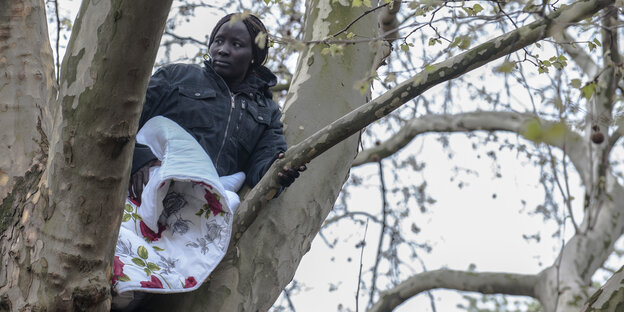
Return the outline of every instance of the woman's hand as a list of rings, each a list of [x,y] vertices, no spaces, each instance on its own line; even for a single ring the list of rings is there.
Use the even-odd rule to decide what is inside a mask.
[[[149,182],[149,169],[154,166],[161,166],[161,160],[154,160],[149,162],[142,167],[133,174],[132,174],[130,178],[128,191],[130,196],[134,199],[140,202],[142,193],[145,185]]]
[[[282,168],[282,171],[278,172],[278,181],[281,186],[286,187],[290,186],[295,180],[295,179],[299,177],[301,172],[305,171],[308,168],[304,165],[302,165],[296,170],[292,168],[286,167]],[[284,157],[284,153],[279,153],[277,158],[279,159],[283,159]]]

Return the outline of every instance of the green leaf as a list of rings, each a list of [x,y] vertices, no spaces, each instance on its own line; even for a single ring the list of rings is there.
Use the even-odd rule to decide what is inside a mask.
[[[130,220],[131,219],[131,215],[126,213],[125,212],[122,218],[122,222],[126,222]]]
[[[370,8],[371,6],[372,8],[372,5],[371,0],[364,0],[364,5]]]
[[[436,38],[430,38],[428,42],[429,46],[432,46],[436,44],[440,44],[442,43],[440,39]]]
[[[125,211],[130,213],[133,212],[134,209],[133,208],[130,204],[125,204]]]
[[[137,253],[141,258],[146,259],[148,258],[148,252],[147,248],[143,246],[139,246],[137,249]]]
[[[199,211],[195,213],[195,215],[200,216],[201,218],[201,216],[204,212],[203,208],[202,210],[201,208]]]
[[[495,73],[496,72],[505,73],[509,73],[515,68],[516,62],[514,61],[509,61],[505,60],[501,65],[494,68]]]
[[[137,257],[136,257],[132,259],[132,262],[137,265],[141,267],[145,267],[146,266],[145,262],[141,259]]]
[[[164,251],[164,249],[157,246],[152,246],[153,249],[157,251]]]
[[[352,3],[352,7],[358,7],[362,6],[362,0],[353,0]]]
[[[142,218],[139,214],[135,213],[133,213],[132,216],[133,218],[134,216],[135,220],[142,220]]]
[[[267,39],[267,35],[266,33],[261,31],[256,36],[254,40],[254,42],[261,50],[265,48],[266,47]]]
[[[581,80],[579,79],[572,79],[570,83],[570,87],[571,86],[575,88],[580,88],[581,86]]]
[[[464,50],[468,49],[470,46],[471,42],[471,38],[468,36],[458,36],[460,37],[456,37],[451,45],[452,46],[456,46],[461,49]]]
[[[402,51],[407,52],[409,51],[409,45],[407,44],[401,44],[400,47]]]
[[[476,14],[482,11],[483,9],[482,5],[476,4],[472,7],[472,9],[474,12]]]
[[[543,132],[543,139],[551,141],[563,139],[567,131],[567,128],[564,123],[560,122],[549,127],[544,131]]]
[[[591,82],[593,83],[590,83],[581,88],[582,96],[588,100],[591,98],[595,91],[596,87],[596,83],[595,82]]]
[[[148,262],[147,264],[147,268],[151,270],[152,271],[158,271],[162,269],[158,266],[158,265],[151,262]]]
[[[359,90],[359,92],[363,95],[367,93],[369,89],[370,83],[368,79],[361,79],[363,80],[359,80],[354,83],[354,89]]]
[[[433,65],[425,65],[425,71],[428,73],[433,73],[431,72],[435,71],[436,67]]]
[[[526,128],[523,132],[522,135],[529,140],[536,142],[540,141],[542,137],[542,127],[538,120],[534,119],[528,123]]]
[[[602,46],[600,41],[596,38],[594,38],[593,41],[596,45],[601,47]]]
[[[594,43],[590,42],[588,42],[588,46],[590,50],[590,52],[594,50],[596,47],[596,45]]]
[[[348,38],[346,39],[353,39],[355,36],[355,34],[351,32],[349,32],[346,37]]]
[[[462,7],[462,8],[469,16],[473,16],[476,15],[476,14],[472,8],[468,7]]]
[[[124,282],[130,281],[131,279],[125,274],[122,276],[118,277],[118,280]]]
[[[145,268],[143,269],[146,274],[148,277],[152,275],[152,272],[147,268]]]

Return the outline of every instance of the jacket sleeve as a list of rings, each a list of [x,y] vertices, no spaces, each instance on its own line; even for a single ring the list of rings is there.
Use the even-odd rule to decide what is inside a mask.
[[[167,67],[163,67],[156,71],[151,77],[147,88],[145,100],[139,123],[138,129],[141,129],[144,124],[151,118],[158,115],[158,108],[168,92],[170,92],[171,86],[169,79],[169,72]],[[131,174],[135,173],[139,169],[149,162],[157,158],[151,151],[149,147],[143,144],[135,143],[132,165]]]
[[[256,185],[268,170],[272,163],[276,160],[279,153],[286,151],[287,146],[283,131],[283,123],[280,121],[281,113],[277,105],[272,100],[267,99],[268,104],[274,108],[269,126],[266,128],[251,155],[250,158],[247,169],[245,171],[247,184],[252,187]]]

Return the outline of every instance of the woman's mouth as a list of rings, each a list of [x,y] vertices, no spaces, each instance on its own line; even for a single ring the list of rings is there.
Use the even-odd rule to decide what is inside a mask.
[[[213,60],[213,65],[220,66],[229,66],[230,64],[230,63],[220,60]]]

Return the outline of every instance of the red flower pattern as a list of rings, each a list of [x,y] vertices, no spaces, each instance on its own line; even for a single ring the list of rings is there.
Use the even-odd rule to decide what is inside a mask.
[[[205,194],[204,196],[206,200],[210,210],[212,211],[213,215],[214,216],[215,216],[220,213],[223,212],[222,206],[218,199],[217,199],[216,195],[207,189],[205,190]]]
[[[141,281],[140,283],[142,288],[163,288],[163,284],[162,283],[156,276],[152,275],[151,276],[151,281]]]
[[[123,272],[123,268],[125,264],[120,260],[118,256],[115,256],[114,259],[113,268],[113,272],[112,283],[114,284],[117,282],[118,278],[123,276],[125,275]]]
[[[184,288],[189,288],[194,287],[197,283],[197,282],[193,276],[188,276],[185,281]]]
[[[136,199],[132,197],[129,196],[128,198],[130,202],[136,206],[137,207],[139,207],[141,204],[140,199]]]
[[[149,228],[143,221],[140,221],[140,226],[141,232],[145,239],[149,241],[150,242],[157,241],[161,238],[161,234],[166,228],[166,226],[159,223],[158,224],[158,233],[156,233]]]

